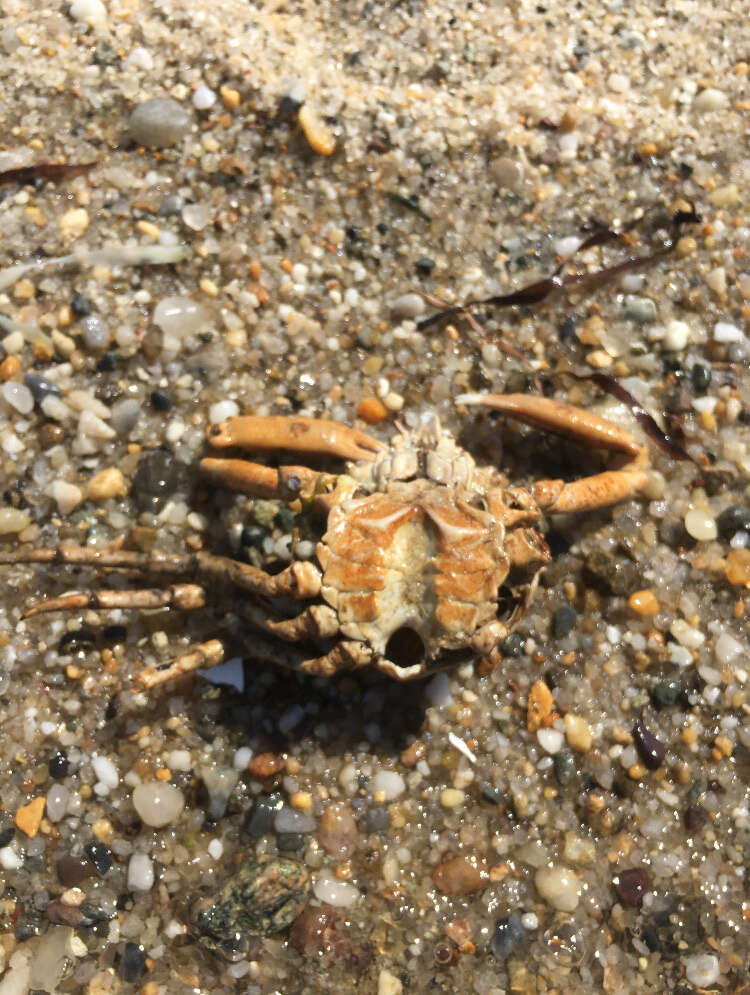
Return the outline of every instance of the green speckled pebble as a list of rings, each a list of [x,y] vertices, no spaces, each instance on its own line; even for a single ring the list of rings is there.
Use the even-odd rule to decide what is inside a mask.
[[[201,936],[201,944],[230,956],[239,953],[244,946],[244,938],[249,935],[267,935],[281,931],[291,924],[302,911],[307,903],[310,891],[309,873],[301,863],[288,858],[267,856],[246,861],[222,888],[215,899],[207,899],[198,903],[193,914],[194,927]]]

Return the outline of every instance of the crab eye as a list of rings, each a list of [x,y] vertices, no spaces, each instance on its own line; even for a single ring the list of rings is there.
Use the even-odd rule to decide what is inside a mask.
[[[394,631],[388,640],[385,650],[385,658],[400,668],[407,668],[421,663],[425,654],[425,645],[419,634],[413,629],[407,626],[402,626]]]

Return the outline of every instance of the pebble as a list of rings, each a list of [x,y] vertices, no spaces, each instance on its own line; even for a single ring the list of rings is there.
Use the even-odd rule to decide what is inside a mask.
[[[63,480],[58,479],[53,481],[47,488],[45,493],[57,504],[59,514],[66,516],[82,503],[84,499],[84,494],[81,488]]]
[[[403,985],[400,979],[386,969],[381,969],[378,976],[378,980],[377,995],[402,995],[403,991]]]
[[[714,646],[714,653],[717,663],[724,666],[733,664],[747,652],[747,646],[735,638],[727,632],[722,632],[716,639]]]
[[[117,973],[119,978],[126,982],[131,983],[137,982],[146,972],[147,966],[146,959],[146,953],[143,947],[135,942],[130,941],[126,943],[117,968]]]
[[[490,942],[490,950],[494,957],[501,961],[505,960],[514,952],[525,937],[525,930],[519,913],[513,912],[509,916],[496,920],[495,931]]]
[[[454,857],[438,865],[433,874],[433,881],[437,889],[445,894],[455,897],[470,895],[482,890],[489,881],[489,875],[484,861],[474,855],[468,856],[461,856]]]
[[[385,770],[380,770],[373,778],[370,787],[373,795],[382,795],[384,801],[391,801],[402,795],[406,789],[406,785],[402,776],[395,771]]]
[[[70,6],[69,13],[73,20],[92,26],[102,26],[107,24],[107,10],[102,0],[74,0]]]
[[[52,382],[45,379],[37,374],[29,373],[24,376],[24,384],[28,387],[37,403],[39,403],[49,396],[60,398],[62,395],[60,388]]]
[[[169,450],[159,449],[146,453],[142,457],[132,481],[131,494],[139,510],[157,514],[164,506],[179,485],[180,475],[179,465],[173,454]]]
[[[735,504],[729,506],[720,513],[716,519],[716,523],[719,535],[724,539],[731,539],[737,532],[744,531],[750,531],[750,506],[743,504]]]
[[[315,830],[316,824],[314,817],[288,806],[283,806],[276,814],[274,820],[274,828],[277,833],[299,833],[306,834],[311,833]]]
[[[552,624],[554,638],[561,639],[569,635],[575,625],[577,617],[576,609],[570,604],[563,604],[553,613]]]
[[[31,520],[27,513],[13,508],[5,507],[0,509],[0,535],[7,534],[11,534],[23,531],[30,524]]]
[[[111,412],[111,420],[112,426],[118,435],[127,436],[135,426],[142,412],[142,406],[141,402],[133,398],[125,398],[115,402],[112,407]]]
[[[710,541],[718,538],[718,530],[715,518],[711,512],[704,509],[692,509],[687,512],[684,520],[685,528],[689,535],[698,541]]]
[[[424,314],[426,307],[425,303],[422,297],[415,293],[406,293],[395,299],[391,304],[390,309],[395,318],[410,319],[414,319]]]
[[[248,835],[258,838],[269,832],[273,827],[276,816],[283,806],[283,802],[280,794],[259,794],[255,799],[245,819],[244,830]]]
[[[715,88],[708,87],[700,92],[693,100],[691,105],[692,109],[699,113],[704,113],[717,111],[725,108],[728,104],[728,98],[724,92]]]
[[[336,861],[342,861],[348,859],[355,851],[359,836],[356,820],[350,806],[344,802],[334,802],[327,805],[322,814],[318,831],[318,840],[323,849]]]
[[[362,399],[359,403],[357,409],[358,416],[368,424],[374,425],[384,421],[388,416],[388,410],[381,400],[376,397],[370,396]]]
[[[67,888],[78,886],[92,874],[93,869],[92,865],[84,855],[65,854],[56,861],[56,872],[60,884]]]
[[[210,405],[208,413],[209,422],[213,424],[221,422],[231,417],[237,417],[240,413],[240,409],[238,404],[232,400],[224,400]]]
[[[691,330],[689,325],[685,322],[678,320],[673,320],[668,323],[662,342],[663,348],[669,351],[683,351],[691,340]]]
[[[689,650],[695,650],[702,646],[705,641],[705,635],[698,629],[690,625],[683,619],[678,618],[671,623],[669,630],[679,644]]]
[[[206,817],[215,822],[224,816],[230,798],[239,779],[239,772],[233,768],[228,767],[203,765],[200,769],[200,774],[202,782],[208,795],[208,804],[206,808]]]
[[[173,145],[180,141],[190,130],[190,117],[178,102],[170,98],[152,98],[137,106],[131,114],[129,121],[129,130],[131,137],[137,144],[153,148],[159,148]]]
[[[718,958],[712,954],[698,954],[687,957],[684,962],[687,981],[698,989],[705,989],[717,982],[720,972]]]
[[[263,780],[276,774],[283,769],[284,763],[283,759],[276,754],[269,752],[263,752],[253,757],[248,767],[250,774],[255,778],[259,780]]]
[[[645,766],[651,770],[655,770],[663,763],[665,752],[665,746],[643,723],[639,722],[634,727],[632,733],[635,745]]]
[[[660,606],[657,598],[651,590],[646,589],[638,591],[632,593],[628,599],[628,606],[639,615],[646,616],[653,616],[659,612]]]
[[[374,805],[367,809],[365,817],[365,831],[368,833],[374,833],[386,830],[389,828],[391,821],[390,811],[386,806]]]
[[[171,824],[176,821],[183,810],[185,805],[185,800],[181,791],[173,785],[166,782],[155,781],[138,785],[134,788],[132,799],[134,807],[139,817],[145,825],[160,828]]]
[[[332,132],[326,123],[322,121],[309,104],[305,103],[300,108],[298,112],[298,122],[311,148],[315,153],[326,156],[332,155],[336,148],[336,141]]]
[[[127,886],[129,890],[136,891],[148,891],[153,887],[155,880],[155,874],[153,862],[147,854],[140,852],[134,852],[129,859],[127,873]]]
[[[119,773],[116,766],[112,760],[106,757],[94,754],[91,759],[92,766],[95,774],[99,782],[108,789],[112,790],[118,786],[119,782]]]
[[[539,868],[535,875],[535,885],[540,895],[554,908],[560,911],[571,912],[575,910],[578,904],[581,892],[580,882],[574,871],[563,865],[552,864]]]
[[[313,885],[313,893],[320,902],[331,906],[348,908],[355,904],[361,896],[359,890],[351,884],[337,879],[327,870],[322,870]]]
[[[742,342],[744,335],[742,329],[730,323],[724,322],[715,323],[713,336],[715,341],[719,343],[729,343]]]
[[[577,768],[574,755],[570,750],[564,749],[555,754],[553,760],[553,765],[556,778],[562,786],[569,784],[577,777]]]
[[[87,857],[99,875],[104,876],[111,868],[113,864],[112,852],[107,845],[101,842],[91,842],[85,846],[85,852]]]
[[[443,808],[456,808],[465,804],[466,797],[464,793],[458,789],[449,787],[442,790],[440,796],[440,803]]]
[[[123,495],[127,492],[127,487],[123,472],[117,467],[109,467],[101,470],[92,477],[87,484],[86,495],[89,500],[96,502],[101,502]]]
[[[650,887],[649,875],[644,868],[633,868],[622,871],[614,878],[613,885],[619,901],[625,908],[637,908],[641,906],[644,895]]]
[[[38,796],[26,805],[21,807],[16,811],[14,819],[15,825],[31,839],[35,838],[39,829],[44,812],[47,799],[43,796]]]
[[[4,383],[1,389],[3,399],[17,412],[22,415],[26,415],[30,414],[34,406],[34,398],[29,388],[24,384],[13,381],[9,381]]]
[[[527,730],[532,733],[542,728],[549,720],[553,710],[553,696],[547,684],[542,680],[537,680],[532,686],[529,693],[527,708]]]
[[[634,296],[626,296],[625,300],[624,317],[628,320],[641,324],[649,323],[654,321],[657,315],[657,308],[655,302],[649,298]]]
[[[558,754],[562,747],[564,742],[564,736],[561,730],[550,727],[542,728],[537,731],[537,740],[542,748],[547,753],[554,756]]]
[[[206,110],[210,108],[215,104],[217,97],[215,92],[208,87],[202,84],[195,89],[192,99],[193,105],[197,110]]]
[[[744,585],[750,587],[750,549],[744,548],[737,548],[731,550],[726,559],[726,577],[730,584]],[[2,523],[0,519],[0,533],[2,530]],[[0,516],[2,516],[2,511],[0,511]]]
[[[685,828],[691,833],[697,833],[709,821],[709,814],[704,807],[697,803],[688,806],[685,811],[683,817]]]
[[[90,221],[87,211],[83,208],[70,208],[62,214],[58,220],[58,227],[61,238],[65,241],[71,241],[80,238],[88,228]]]
[[[581,752],[585,752],[589,750],[593,742],[593,733],[588,723],[583,718],[572,713],[567,713],[564,718],[566,739],[569,746],[574,750]]]
[[[168,391],[162,390],[153,390],[150,395],[150,402],[153,408],[159,412],[166,412],[170,410],[174,407],[174,400],[172,396]]]
[[[663,707],[668,707],[676,704],[683,692],[684,687],[681,681],[677,680],[662,680],[655,685],[652,691],[652,698],[657,705]]]
[[[69,789],[63,785],[55,784],[50,787],[47,793],[46,800],[46,817],[53,823],[57,823],[63,818],[65,814],[69,796]]]

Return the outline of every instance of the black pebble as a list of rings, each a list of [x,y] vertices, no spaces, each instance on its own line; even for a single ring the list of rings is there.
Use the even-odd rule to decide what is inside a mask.
[[[103,876],[111,869],[113,861],[110,849],[103,842],[91,842],[85,846],[85,853],[98,873]]]
[[[260,794],[255,799],[245,819],[244,830],[249,836],[260,837],[271,831],[276,814],[284,806],[281,796],[277,794]]]
[[[561,639],[569,635],[575,625],[577,613],[574,607],[570,604],[564,604],[554,611],[552,622],[553,633],[555,638]]]
[[[633,730],[633,735],[637,749],[645,766],[652,771],[656,769],[663,763],[665,752],[665,746],[643,723],[637,723]]]
[[[559,784],[564,786],[572,782],[577,777],[577,770],[575,758],[571,750],[566,749],[562,749],[555,754],[553,760],[554,773]]]
[[[518,913],[514,912],[509,916],[497,920],[494,934],[490,942],[490,949],[493,955],[499,960],[504,961],[513,953],[525,936],[525,931]]]
[[[501,647],[503,656],[508,657],[519,657],[523,655],[523,649],[526,639],[521,633],[512,633]]]
[[[174,401],[172,397],[167,391],[161,390],[155,390],[151,392],[150,398],[151,404],[155,410],[162,412],[170,411],[174,405]]]
[[[497,787],[489,781],[481,781],[479,785],[482,796],[484,800],[491,804],[496,805],[500,804],[503,799],[503,793],[501,789]]]
[[[245,525],[242,529],[240,539],[242,546],[248,548],[261,548],[264,540],[268,535],[267,530],[255,525]]]
[[[173,493],[178,489],[180,478],[180,467],[172,452],[165,449],[160,449],[145,454],[142,458],[133,479],[131,494],[139,510],[156,514],[162,509]]]
[[[709,368],[696,362],[691,369],[690,375],[693,388],[697,393],[702,393],[706,391],[711,382],[711,372]]]
[[[61,397],[62,393],[59,387],[53,383],[34,373],[29,373],[24,376],[24,384],[30,390],[35,401],[39,403],[50,395],[57,397]]]
[[[0,848],[6,847],[12,840],[15,834],[14,828],[11,826],[0,830]]]
[[[432,272],[435,266],[435,261],[429,257],[423,257],[416,261],[415,266],[416,271],[419,276],[428,277]]]
[[[69,761],[65,753],[61,752],[57,752],[50,759],[48,763],[50,776],[54,779],[62,779],[68,774],[69,768]]]
[[[645,893],[649,888],[650,881],[647,871],[642,868],[632,868],[620,872],[614,880],[614,888],[620,903],[627,908],[638,908],[641,904]]]
[[[280,852],[285,852],[298,853],[305,849],[307,842],[307,838],[306,834],[290,832],[291,833],[281,833],[277,834],[277,847]]]
[[[117,971],[119,977],[126,982],[136,982],[143,976],[146,970],[146,954],[143,947],[133,942],[127,942],[123,951]]]
[[[681,680],[671,680],[665,679],[657,683],[652,690],[651,695],[652,699],[657,706],[662,707],[668,707],[676,704],[683,692],[684,688]]]
[[[694,804],[688,806],[684,813],[684,823],[687,830],[692,833],[698,832],[706,823],[709,819],[709,815],[705,808],[699,804]]]
[[[78,317],[83,317],[88,316],[91,312],[91,303],[81,294],[77,292],[73,295],[71,302],[71,309],[74,315]]]
[[[736,504],[730,506],[720,513],[716,520],[718,530],[721,537],[725,539],[731,539],[737,531],[750,531],[750,506],[742,504]]]
[[[97,360],[96,368],[98,372],[106,373],[113,372],[117,366],[118,354],[114,351],[108,350]]]

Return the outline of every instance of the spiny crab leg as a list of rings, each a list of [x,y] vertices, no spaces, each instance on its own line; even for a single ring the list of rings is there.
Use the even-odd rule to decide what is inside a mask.
[[[30,563],[87,566],[109,570],[128,569],[150,574],[173,574],[201,579],[223,580],[251,593],[274,597],[289,596],[302,599],[316,597],[320,590],[320,572],[314,564],[308,561],[295,561],[277,575],[271,575],[251,565],[202,551],[192,554],[177,554],[154,551],[147,553],[120,550],[72,546],[0,552],[0,564],[17,564]]]
[[[381,442],[356,429],[331,420],[299,416],[236,416],[217,424],[209,425],[207,429],[207,442],[215,448],[237,447],[260,452],[290,451],[335,456],[354,461],[372,461],[386,446]]]
[[[31,605],[24,612],[24,617],[29,618],[39,614],[60,611],[73,611],[81,609],[135,609],[139,610],[173,608],[180,610],[194,610],[205,606],[205,592],[200,586],[192,584],[176,584],[164,589],[151,588],[132,590],[99,589],[84,593],[75,593],[53,598],[46,599]]]
[[[147,690],[202,668],[210,668],[223,663],[225,652],[222,643],[218,640],[210,640],[195,647],[188,653],[181,655],[163,663],[143,669],[134,675],[133,681],[143,689]]]
[[[289,501],[308,496],[323,484],[323,479],[331,475],[319,473],[303,466],[287,466],[275,468],[240,459],[227,459],[203,458],[200,463],[201,473],[217,484],[258,498],[284,500]]]
[[[336,612],[327,605],[312,605],[295,617],[284,619],[270,617],[267,610],[256,604],[250,603],[242,606],[240,613],[242,617],[261,630],[289,642],[296,642],[307,639],[331,638],[339,633],[339,627]]]
[[[583,444],[624,453],[632,457],[625,465],[616,470],[607,471],[567,483],[561,480],[539,480],[531,488],[534,499],[542,509],[554,512],[574,512],[604,507],[635,495],[645,487],[647,480],[648,451],[628,432],[606,419],[579,408],[547,398],[520,394],[499,395],[465,394],[456,398],[457,403],[486,406],[532,426],[569,437]]]

